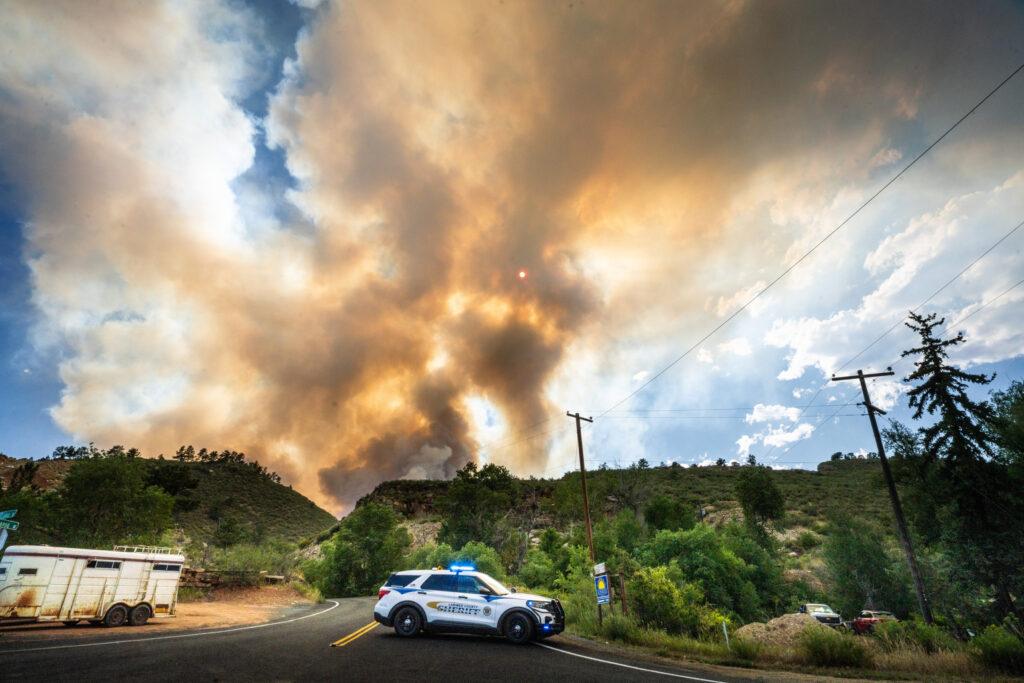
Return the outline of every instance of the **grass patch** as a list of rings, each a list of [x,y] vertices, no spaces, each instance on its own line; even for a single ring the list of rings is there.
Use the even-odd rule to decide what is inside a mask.
[[[804,662],[813,666],[855,668],[869,668],[872,664],[872,654],[865,645],[855,636],[838,632],[832,629],[811,626],[803,630],[798,639],[797,651]]]
[[[315,603],[321,603],[324,601],[324,597],[319,589],[301,580],[292,580],[289,585],[309,601]]]
[[[893,621],[876,624],[872,633],[881,648],[886,652],[893,652],[901,650],[919,650],[929,654],[933,654],[943,651],[952,651],[957,649],[957,644],[946,632],[936,626],[917,621],[906,621],[898,622]]]
[[[178,591],[177,600],[180,603],[200,602],[205,601],[208,597],[210,590],[191,586],[181,586]]]

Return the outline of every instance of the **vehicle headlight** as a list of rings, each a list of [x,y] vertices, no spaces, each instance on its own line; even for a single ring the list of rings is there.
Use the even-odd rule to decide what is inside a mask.
[[[535,610],[547,612],[551,612],[551,602],[547,601],[527,600],[527,606]]]

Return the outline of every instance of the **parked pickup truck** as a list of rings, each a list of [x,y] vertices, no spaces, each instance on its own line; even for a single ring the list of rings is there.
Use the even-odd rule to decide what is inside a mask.
[[[851,626],[854,632],[858,634],[864,634],[869,633],[873,630],[875,625],[883,621],[899,621],[892,613],[886,611],[866,610],[861,612],[859,616],[851,621]]]
[[[818,622],[833,628],[841,628],[843,625],[842,617],[829,606],[825,604],[815,603],[807,603],[799,607],[799,612],[808,614],[816,619]]]

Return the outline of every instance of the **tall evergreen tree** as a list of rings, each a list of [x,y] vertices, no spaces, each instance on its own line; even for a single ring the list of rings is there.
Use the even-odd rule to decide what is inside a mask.
[[[992,410],[985,402],[975,402],[966,395],[968,385],[988,385],[995,376],[966,372],[948,362],[948,348],[961,344],[965,341],[962,332],[952,339],[940,339],[934,330],[945,322],[934,314],[924,316],[912,312],[907,326],[919,334],[922,345],[903,352],[902,357],[919,356],[920,360],[915,363],[916,368],[904,381],[917,383],[908,393],[910,406],[915,409],[913,419],[921,419],[925,412],[938,418],[933,424],[920,429],[923,452],[928,459],[940,458],[957,464],[979,459],[993,452],[984,426],[992,419]]]
[[[1021,616],[1013,598],[1024,586],[1024,542],[1020,522],[1022,510],[1019,494],[1005,465],[993,460],[992,426],[995,415],[989,403],[973,401],[966,393],[970,385],[988,385],[994,377],[964,371],[949,362],[949,349],[965,342],[962,332],[950,339],[940,338],[935,331],[945,321],[932,314],[926,316],[911,313],[907,325],[921,337],[920,346],[904,352],[902,356],[917,356],[916,368],[905,381],[916,383],[908,393],[914,420],[929,415],[935,421],[919,429],[921,460],[907,471],[915,472],[911,484],[921,505],[916,516],[919,530],[933,542],[939,543],[950,560],[952,571],[948,579],[966,588],[972,585],[988,586],[998,615],[1015,614]]]

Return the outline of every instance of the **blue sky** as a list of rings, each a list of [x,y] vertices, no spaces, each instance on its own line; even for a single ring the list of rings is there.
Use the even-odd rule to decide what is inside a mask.
[[[866,418],[846,403],[860,401],[856,383],[832,386],[826,378],[1024,219],[1024,74],[1012,80],[943,142],[754,304],[628,401],[619,404],[805,253],[1022,62],[1023,10],[1016,2],[919,6],[863,3],[853,15],[841,6],[799,2],[768,5],[646,3],[632,8],[522,3],[492,11],[470,3],[437,3],[413,16],[401,3],[162,3],[105,12],[65,12],[24,4],[0,31],[13,56],[0,70],[0,452],[38,458],[63,443],[129,444],[154,455],[184,444],[245,450],[322,504],[341,510],[384,478],[449,476],[470,458],[506,464],[519,474],[556,475],[575,466],[575,435],[565,409],[605,416],[585,430],[588,461],[624,465],[639,459],[696,463],[754,455],[779,467],[812,467],[835,451],[875,450]],[[956,362],[998,376],[991,390],[1024,376],[1023,286],[1007,291],[1024,273],[1022,228],[921,309],[963,321],[968,343],[956,351]],[[901,325],[846,370],[894,365],[913,337]],[[904,361],[896,378],[872,383],[876,402],[906,421]]]

